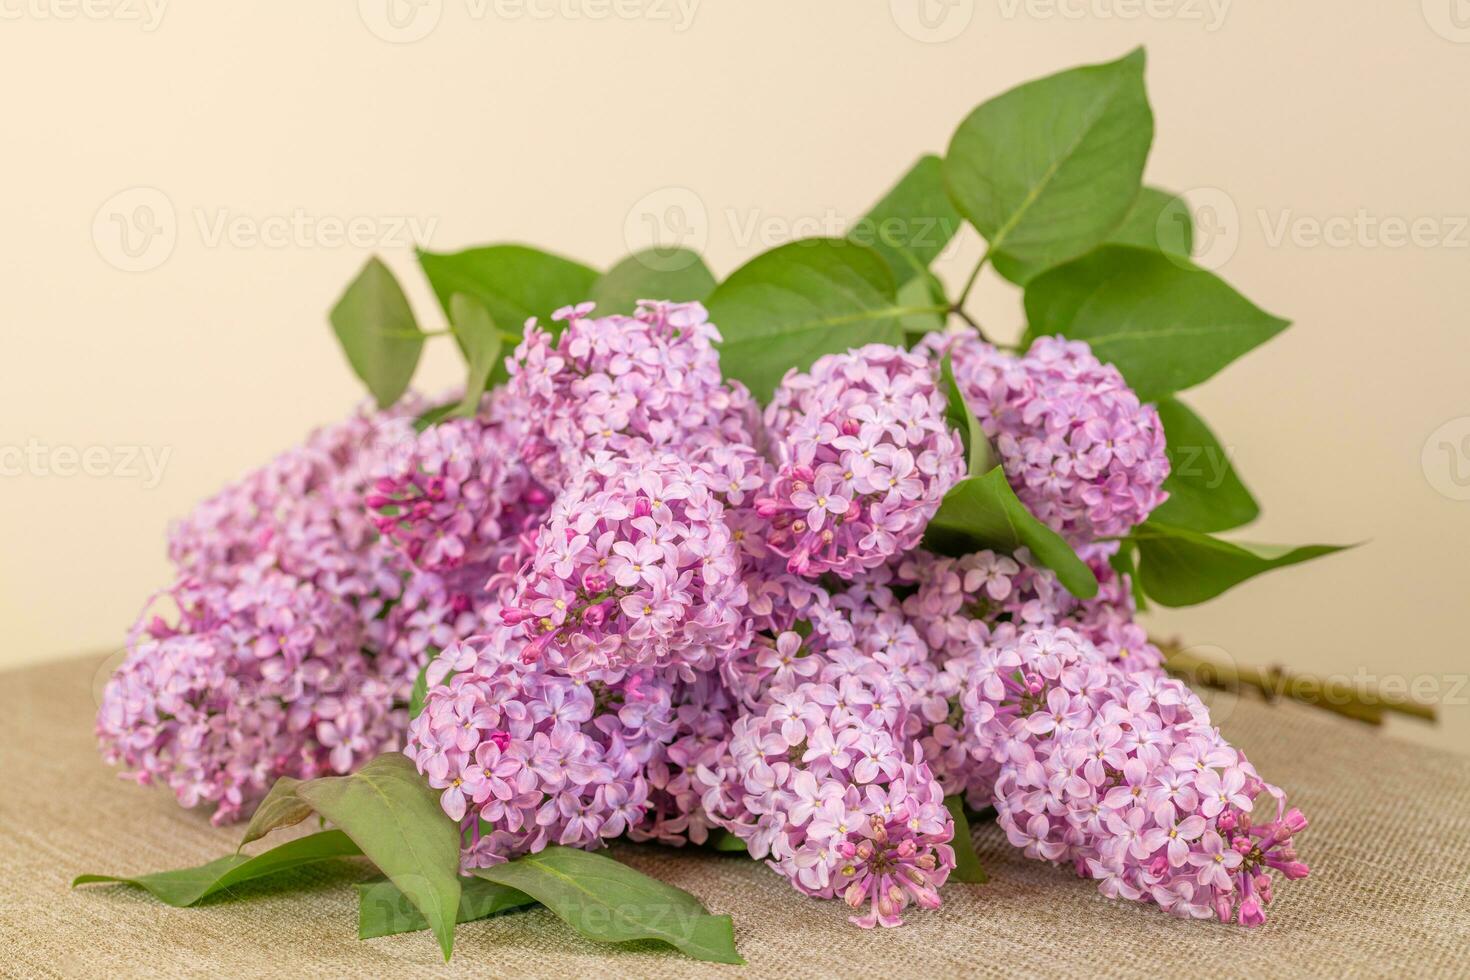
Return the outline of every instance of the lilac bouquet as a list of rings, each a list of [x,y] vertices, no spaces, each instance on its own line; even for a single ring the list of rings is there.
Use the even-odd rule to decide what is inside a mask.
[[[601,276],[572,261],[514,245],[419,256],[469,367],[464,389],[432,401],[407,391],[426,335],[387,266],[373,259],[331,312],[337,338],[377,401],[202,504],[170,534],[172,618],[145,613],[106,692],[97,725],[105,755],[140,783],[165,783],[184,806],[211,805],[216,823],[250,817],[247,841],[316,812],[339,829],[289,843],[305,862],[360,849],[405,897],[413,928],[434,928],[445,951],[472,895],[491,911],[539,900],[599,939],[657,938],[701,958],[738,962],[728,920],[694,905],[676,934],[621,917],[626,933],[594,935],[563,882],[587,869],[637,890],[637,872],[592,852],[619,838],[748,853],[809,897],[844,901],[857,927],[892,926],[982,878],[968,821],[990,813],[1025,856],[1068,867],[1108,896],[1250,927],[1263,921],[1277,881],[1308,874],[1294,843],[1308,821],[1225,739],[1135,618],[1142,604],[1191,605],[1262,572],[1336,549],[1263,550],[1214,536],[1253,519],[1258,507],[1232,469],[1209,480],[1177,461],[1219,445],[1176,395],[1286,327],[1188,259],[1189,217],[1180,200],[1139,183],[1153,131],[1138,54],[1038,80],[980,106],[958,129],[944,159],[925,156],[846,238],[796,241],[759,256],[718,284],[693,252],[639,253]],[[984,265],[1024,288],[1028,324],[1017,346],[996,343],[966,311],[969,290]],[[927,266],[966,221],[989,243],[975,275],[953,298]],[[371,918],[364,899],[364,936],[403,929]]]

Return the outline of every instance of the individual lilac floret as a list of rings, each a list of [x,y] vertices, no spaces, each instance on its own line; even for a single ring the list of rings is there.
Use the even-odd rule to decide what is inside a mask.
[[[589,319],[593,303],[558,310],[552,320],[564,324],[558,336],[528,321],[523,339],[510,362],[509,396],[524,409],[530,432],[521,451],[535,474],[546,485],[557,485],[584,457],[602,451],[627,452],[637,445],[668,449],[728,443],[751,444],[757,409],[744,385],[723,380],[714,344],[721,336],[699,303],[675,304],[644,301],[632,317],[617,315]]]
[[[982,652],[970,679],[965,705],[978,739],[1001,762],[994,797],[999,821],[1011,842],[1031,857],[1072,864],[1080,875],[1098,880],[1100,892],[1110,897],[1154,902],[1176,915],[1259,924],[1272,897],[1271,868],[1294,880],[1309,873],[1296,854],[1292,838],[1308,825],[1298,810],[1286,810],[1282,791],[1262,781],[1243,754],[1224,742],[1201,701],[1180,682],[1149,675],[1137,678],[1122,672],[1081,635],[1071,630],[1033,629],[1010,633]],[[1275,801],[1274,814],[1261,814],[1261,801]]]
[[[945,422],[946,398],[936,385],[934,365],[925,358],[888,345],[875,344],[847,353],[822,356],[808,372],[788,371],[766,412],[766,425],[779,469],[774,486],[758,501],[757,512],[771,523],[765,544],[787,559],[791,572],[814,577],[830,571],[848,580],[917,544],[946,491],[964,475],[962,440]]]
[[[97,732],[107,761],[125,765],[127,775],[142,784],[166,783],[184,807],[214,803],[213,822],[223,824],[247,814],[279,776],[307,777],[348,772],[374,754],[397,749],[408,718],[398,703],[412,677],[400,664],[385,674],[380,663],[363,653],[363,630],[352,606],[316,586],[276,571],[250,571],[235,585],[180,586],[170,594],[181,610],[181,624],[170,628],[157,618],[131,645],[128,657],[108,681],[97,720]]]
[[[939,889],[954,866],[953,821],[944,804],[944,794],[915,747],[893,735],[900,708],[880,669],[870,681],[851,676],[835,681],[810,681],[775,699],[766,709],[741,716],[732,729],[728,755],[718,769],[703,765],[698,772],[705,785],[704,808],[714,822],[744,841],[752,856],[764,859],[803,893],[822,898],[842,897],[853,909],[868,908],[850,920],[861,927],[901,925],[901,913],[912,901],[927,909],[940,906]]]
[[[465,868],[486,867],[554,844],[595,849],[643,821],[649,807],[649,785],[643,772],[657,750],[674,736],[669,684],[651,671],[607,675],[594,679],[576,679],[524,664],[521,652],[523,642],[502,626],[472,644],[455,644],[430,665],[430,688],[421,714],[411,723],[405,752],[440,794],[444,813],[462,825],[466,842],[461,861]]]
[[[971,333],[927,336],[921,349],[951,353],[956,381],[1001,457],[1007,478],[1029,510],[1075,545],[1124,535],[1167,498],[1161,487],[1169,472],[1163,429],[1154,406],[1142,404],[1115,367],[1099,362],[1086,343],[1055,337],[1039,337],[1022,357],[1000,352]]]
[[[623,456],[600,453],[584,463],[552,507],[546,524],[537,532],[534,551],[520,573],[515,598],[501,613],[503,619],[530,639],[522,656],[577,674],[633,666],[685,665],[711,667],[717,654],[729,650],[743,631],[745,594],[731,532],[723,520],[724,506],[710,470],[674,455]]]

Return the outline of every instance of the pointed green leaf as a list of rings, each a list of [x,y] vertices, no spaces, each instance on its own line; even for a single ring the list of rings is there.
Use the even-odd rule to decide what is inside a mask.
[[[749,851],[745,841],[734,834],[721,829],[710,832],[709,844],[714,850],[726,853],[737,853],[749,855]]]
[[[1235,471],[1228,451],[1198,416],[1175,397],[1160,398],[1157,407],[1167,440],[1167,455],[1172,469],[1163,486],[1170,497],[1150,515],[1158,522],[1205,532],[1223,531],[1249,523],[1259,515],[1258,505]]]
[[[872,343],[903,344],[894,279],[883,261],[873,250],[839,239],[809,239],[786,244],[756,257],[718,286],[706,304],[724,339],[719,349],[724,376],[743,381],[757,398],[765,402],[788,369],[806,370],[818,357]]]
[[[458,409],[460,402],[451,402],[428,409],[415,419],[414,426],[416,432],[420,433],[449,417]]]
[[[962,797],[958,795],[952,795],[945,798],[945,804],[953,819],[954,825],[954,836],[951,843],[955,852],[956,864],[950,878],[959,882],[983,884],[989,881],[988,876],[984,871],[974,847],[972,834]]]
[[[1110,233],[1104,244],[1124,244],[1153,250],[1188,261],[1192,253],[1193,233],[1191,214],[1185,200],[1160,189],[1144,186],[1121,224]],[[1024,263],[1002,252],[992,257],[992,263],[1000,274],[1013,283],[1023,285],[1052,266],[1040,263]]]
[[[1029,549],[1035,561],[1055,572],[1063,586],[1080,598],[1092,598],[1099,587],[1094,573],[1059,535],[1034,517],[1017,498],[1007,481],[1002,467],[998,465],[983,475],[968,477],[957,484],[946,493],[936,514],[927,527],[923,542],[924,548],[941,554],[959,556],[987,549],[1010,553],[1023,546]]]
[[[947,395],[946,419],[961,435],[968,464],[968,477],[981,476],[995,465],[994,453],[977,417],[969,407],[954,377],[952,358],[946,353],[941,362],[941,382]]]
[[[359,856],[362,852],[348,836],[335,830],[313,834],[287,842],[253,857],[239,854],[231,854],[197,867],[131,877],[85,874],[73,879],[72,886],[102,882],[123,883],[143,888],[168,905],[176,907],[186,907],[241,883],[295,869],[310,864],[335,858]]]
[[[848,239],[871,248],[879,254],[889,266],[896,282],[903,283],[924,272],[950,242],[962,223],[962,219],[949,199],[944,187],[942,162],[936,155],[926,155],[919,160],[880,201],[845,235]]]
[[[365,939],[429,929],[429,924],[413,903],[391,881],[380,879],[375,881],[360,883],[356,886],[359,894],[359,939]],[[456,922],[463,923],[483,919],[501,912],[535,904],[535,899],[512,888],[474,877],[460,877],[460,901]]]
[[[1239,357],[1282,331],[1289,323],[1259,309],[1219,278],[1180,259],[1132,246],[1109,245],[1037,277],[1026,286],[1025,304],[1029,325],[1023,344],[1043,335],[1059,334],[1087,342],[1100,360],[1115,364],[1142,400],[1151,401],[1202,382]]]
[[[482,304],[465,294],[457,293],[451,297],[450,306],[451,328],[465,354],[468,366],[465,394],[454,414],[464,417],[472,417],[478,412],[481,398],[497,372],[503,377],[507,376],[501,357],[503,338],[494,320]]]
[[[367,856],[418,907],[431,926],[447,960],[452,950],[453,932],[459,901],[459,829],[441,809],[437,792],[430,788],[409,759],[398,753],[386,753],[368,762],[361,770],[349,776],[321,778],[300,784],[296,793],[318,813],[352,838]]]
[[[409,716],[410,720],[416,719],[422,711],[428,694],[428,684],[427,675],[429,668],[433,661],[431,658],[421,669],[417,675],[411,690],[409,708]]]
[[[330,312],[329,319],[353,370],[364,383],[380,408],[387,408],[397,402],[408,388],[420,357],[424,339],[407,299],[393,274],[375,255],[370,258]]]
[[[665,300],[677,302],[704,302],[715,288],[717,282],[699,255],[689,249],[653,247],[636,253],[622,260],[593,284],[589,297],[595,302],[597,315],[623,314],[631,316],[640,300]]]
[[[523,325],[529,317],[537,317],[545,328],[556,334],[560,327],[549,319],[554,310],[587,300],[598,273],[572,260],[524,246],[504,244],[473,248],[455,253],[418,252],[419,261],[446,315],[453,317],[450,306],[454,293],[464,293],[482,304],[503,333],[505,342],[513,346],[520,342]]]
[[[1101,243],[1122,222],[1136,198],[1153,134],[1153,119],[1144,87],[1144,54],[1141,48],[1116,62],[1076,68],[1021,85],[981,105],[957,128],[944,160],[944,176],[949,195],[963,215],[984,235],[992,253],[1002,252],[1020,263],[1047,267],[1077,256]]]
[[[308,817],[312,811],[311,806],[297,796],[296,791],[302,781],[286,775],[277,779],[252,816],[239,846],[241,848],[276,829],[297,824]]]
[[[928,333],[942,331],[945,326],[949,302],[943,283],[930,272],[926,271],[916,275],[898,288],[897,297],[899,307],[916,311],[902,314],[899,319],[904,335],[909,338],[918,337]]]
[[[1313,545],[1294,547],[1246,544],[1222,540],[1203,533],[1149,521],[1134,530],[1132,536],[1139,553],[1138,576],[1143,589],[1148,596],[1162,605],[1172,607],[1194,605],[1212,598],[1240,583],[1263,573],[1340,551],[1349,546]]]
[[[534,897],[588,940],[613,943],[647,939],[663,942],[696,959],[712,962],[743,964],[735,947],[730,916],[710,914],[694,896],[651,878],[603,854],[553,845],[546,849],[494,867],[477,869],[475,875],[516,889]]]

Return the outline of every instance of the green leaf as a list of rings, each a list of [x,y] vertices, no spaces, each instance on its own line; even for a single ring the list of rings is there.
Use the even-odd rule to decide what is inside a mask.
[[[439,796],[418,773],[412,761],[398,753],[383,754],[368,762],[361,770],[349,776],[321,778],[300,784],[295,792],[319,814],[345,832],[417,907],[431,925],[447,961],[452,950],[454,924],[459,902],[459,829],[440,808]]]
[[[1098,359],[1115,364],[1143,400],[1152,401],[1206,380],[1235,359],[1284,330],[1289,322],[1261,311],[1219,278],[1178,258],[1131,246],[1111,245],[1035,278],[1026,287],[1025,304],[1029,325],[1023,345],[1041,335],[1059,334],[1088,342]]]
[[[957,794],[945,798],[945,804],[954,821],[954,837],[951,843],[955,851],[956,865],[951,875],[951,879],[965,883],[986,884],[989,880],[975,851],[970,827],[962,797]]]
[[[946,493],[936,514],[926,529],[923,544],[928,550],[951,556],[960,556],[986,549],[1010,553],[1023,546],[1028,548],[1036,561],[1055,572],[1063,586],[1079,598],[1090,598],[1097,593],[1098,584],[1094,573],[1059,535],[1034,517],[1017,498],[1006,479],[1002,467],[998,465],[982,476],[971,476],[959,482]]]
[[[943,309],[950,304],[943,283],[930,272],[926,271],[915,276],[898,288],[897,301],[900,308],[916,310],[900,315],[900,323],[905,337],[914,337],[944,330],[947,314]]]
[[[991,255],[1003,253],[1018,262],[1044,268],[1078,256],[1102,242],[1123,221],[1139,191],[1142,172],[1153,136],[1153,119],[1144,87],[1144,54],[1141,48],[1118,61],[1072,69],[1022,85],[981,105],[957,128],[943,163],[947,190],[961,213],[986,237]]]
[[[391,881],[381,879],[371,882],[359,883],[356,887],[359,894],[359,939],[365,939],[429,929],[429,924],[413,903]],[[462,923],[479,920],[501,912],[535,904],[535,899],[514,889],[478,878],[461,877],[457,922]]]
[[[286,775],[277,779],[252,816],[239,846],[241,848],[277,829],[299,823],[311,814],[313,808],[295,793],[302,781]]]
[[[464,293],[481,303],[502,331],[505,341],[513,346],[520,342],[522,329],[528,317],[538,317],[545,328],[557,334],[559,326],[548,319],[556,309],[587,300],[598,274],[592,269],[565,258],[520,245],[492,245],[451,253],[418,252],[419,261],[446,315],[453,316],[450,306],[454,293]]]
[[[239,854],[228,855],[200,866],[133,877],[119,877],[91,874],[80,875],[73,880],[72,886],[101,882],[123,883],[142,888],[170,906],[186,907],[241,883],[291,870],[329,859],[357,856],[363,853],[348,836],[332,829],[287,842],[253,857]]]
[[[614,943],[645,939],[661,941],[696,959],[712,962],[744,964],[734,945],[732,921],[728,915],[711,915],[693,895],[648,877],[603,854],[552,845],[546,849],[494,867],[479,869],[474,874],[530,894],[590,941]]]
[[[710,834],[709,845],[714,850],[725,853],[737,853],[749,855],[749,851],[745,841],[734,834],[722,829],[717,829]]]
[[[636,253],[622,260],[593,284],[589,297],[597,304],[596,312],[601,315],[634,313],[638,302],[643,299],[682,302],[705,301],[716,286],[716,281],[699,255],[689,249],[653,247]]]
[[[1159,400],[1157,407],[1167,440],[1167,455],[1172,469],[1162,488],[1169,493],[1168,499],[1153,512],[1152,517],[1159,522],[1205,532],[1223,531],[1249,523],[1259,515],[1258,504],[1236,474],[1228,451],[1196,414],[1176,398],[1168,397]]]
[[[483,305],[464,293],[456,293],[450,299],[450,319],[453,332],[466,356],[468,367],[465,395],[453,413],[463,417],[472,417],[478,412],[481,398],[497,372],[507,377],[501,357],[503,338],[492,317]]]
[[[882,259],[873,250],[839,239],[810,239],[789,243],[754,258],[716,288],[707,305],[724,338],[720,351],[724,376],[743,381],[757,398],[766,401],[788,369],[806,370],[818,357],[872,343],[903,344],[894,279]]]
[[[1200,532],[1148,521],[1131,533],[1139,552],[1138,576],[1142,587],[1148,596],[1162,605],[1172,607],[1193,605],[1211,599],[1238,584],[1263,573],[1340,551],[1349,546],[1315,545],[1292,547],[1246,544],[1221,540]]]
[[[1188,261],[1192,253],[1193,243],[1192,219],[1186,202],[1181,198],[1156,188],[1143,187],[1123,221],[1108,237],[1104,244],[1124,244],[1159,251]],[[1003,253],[993,256],[992,262],[998,272],[1014,284],[1023,285],[1052,266],[1035,263],[1025,263]]]
[[[962,218],[950,201],[944,187],[942,162],[936,155],[927,155],[922,157],[877,204],[845,235],[849,240],[870,247],[880,255],[888,265],[896,282],[903,283],[924,272],[950,242],[962,223]]]
[[[968,465],[968,477],[980,476],[995,466],[994,453],[977,417],[969,407],[954,377],[952,358],[946,353],[941,362],[941,382],[947,392],[946,419],[961,435]]]
[[[418,673],[411,690],[409,708],[409,716],[410,720],[416,719],[422,711],[428,694],[428,684],[427,675],[429,668],[433,662],[431,658]]]
[[[418,364],[425,338],[415,319],[405,294],[390,270],[375,256],[370,258],[330,312],[329,319],[353,370],[364,383],[381,409],[397,403],[407,389]]]
[[[415,419],[414,426],[416,432],[420,433],[449,417],[459,408],[459,402],[451,402],[428,409]]]

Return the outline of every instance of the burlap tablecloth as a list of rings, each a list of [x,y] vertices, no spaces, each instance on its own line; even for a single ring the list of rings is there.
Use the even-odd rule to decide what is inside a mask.
[[[681,976],[717,972],[755,976],[959,976],[1319,975],[1470,976],[1470,760],[1399,743],[1366,728],[1294,705],[1266,706],[1246,699],[1217,705],[1225,733],[1312,818],[1313,825],[1299,847],[1314,871],[1307,881],[1280,884],[1268,924],[1255,930],[1176,920],[1153,908],[1107,901],[1068,872],[1023,859],[991,823],[976,829],[977,848],[993,879],[987,886],[949,885],[941,911],[914,913],[902,929],[864,932],[847,925],[843,905],[801,898],[767,868],[745,858],[632,846],[617,849],[619,859],[698,895],[712,911],[731,913],[747,968],[710,967],[661,949],[606,947],[580,940],[544,909],[513,913],[459,927],[453,963],[445,966],[427,932],[359,942],[353,882],[369,874],[351,863],[306,871],[307,892],[252,883],[202,907],[174,910],[125,885],[69,891],[68,881],[79,872],[140,873],[201,863],[233,850],[240,829],[212,829],[202,815],[181,810],[166,793],[120,782],[97,756],[91,726],[102,661],[89,657],[0,675],[0,973],[18,976]]]

